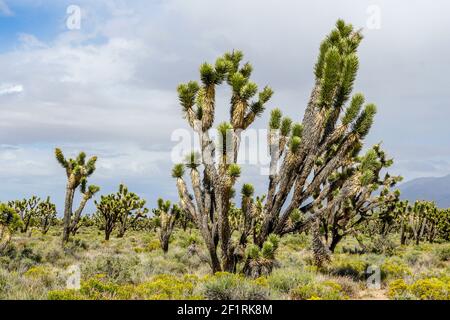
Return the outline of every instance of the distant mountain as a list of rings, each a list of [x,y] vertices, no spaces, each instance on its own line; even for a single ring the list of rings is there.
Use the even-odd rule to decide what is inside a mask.
[[[438,207],[445,208],[450,208],[450,174],[443,177],[428,177],[413,179],[398,186],[401,192],[401,198],[406,199],[411,201],[420,200],[426,200],[435,201]]]

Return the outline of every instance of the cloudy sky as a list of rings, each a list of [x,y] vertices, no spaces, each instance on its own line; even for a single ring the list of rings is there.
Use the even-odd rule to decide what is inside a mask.
[[[65,174],[53,158],[53,149],[59,145],[69,157],[82,150],[99,156],[98,169],[89,182],[101,185],[103,194],[114,191],[120,182],[126,183],[130,189],[145,197],[152,207],[159,196],[172,199],[176,197],[174,182],[170,176],[172,150],[177,143],[172,137],[176,130],[187,129],[177,102],[176,85],[198,77],[198,67],[201,62],[212,61],[227,50],[241,49],[254,67],[254,79],[261,86],[268,84],[276,91],[268,107],[279,107],[294,119],[301,119],[313,82],[312,69],[320,42],[340,17],[364,29],[365,38],[360,48],[360,69],[355,90],[364,93],[367,100],[376,103],[378,108],[376,123],[367,140],[367,145],[382,141],[385,149],[396,160],[391,172],[403,175],[406,180],[424,176],[442,176],[450,173],[450,41],[450,3],[446,1],[399,1],[317,1],[302,5],[300,1],[250,0],[243,1],[199,0],[69,0],[0,0],[0,201],[38,194],[41,198],[49,194],[61,209],[65,185]],[[241,179],[257,183],[257,189],[263,191],[265,178],[251,165]],[[225,120],[228,112],[226,91],[219,91],[218,117]],[[265,128],[267,114],[256,122],[255,128]],[[82,10],[78,29],[75,10],[73,4]]]

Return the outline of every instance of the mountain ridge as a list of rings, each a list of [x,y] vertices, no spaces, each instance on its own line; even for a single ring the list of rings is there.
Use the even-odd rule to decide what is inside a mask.
[[[401,199],[412,201],[420,200],[424,200],[435,201],[438,207],[445,208],[450,208],[450,173],[448,175],[440,177],[422,177],[411,180],[401,184],[397,187],[401,190]]]

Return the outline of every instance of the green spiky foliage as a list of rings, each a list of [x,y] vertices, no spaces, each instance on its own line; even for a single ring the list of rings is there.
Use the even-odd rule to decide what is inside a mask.
[[[21,218],[13,208],[4,203],[0,203],[0,255],[9,243],[11,239],[13,233],[18,229],[23,228],[23,223]]]
[[[8,202],[8,206],[14,209],[20,217],[22,221],[22,225],[21,230],[22,233],[26,233],[28,231],[29,227],[33,225],[37,217],[38,211],[38,206],[41,200],[35,196],[30,197],[32,198],[27,199],[11,201]]]
[[[317,250],[321,250],[324,255],[334,251],[337,245],[346,235],[358,233],[361,226],[371,219],[379,219],[380,213],[396,207],[400,194],[398,190],[390,190],[402,179],[400,176],[382,175],[382,171],[391,166],[393,161],[389,159],[379,145],[375,145],[362,156],[356,155],[329,177],[327,184],[323,187],[322,192],[314,201],[318,204],[323,202],[321,196],[326,195],[326,204],[321,206],[314,205],[313,210],[321,216],[320,225],[322,232],[320,239],[316,239]],[[326,256],[321,259],[329,260]]]
[[[37,209],[37,217],[39,220],[40,227],[43,234],[46,234],[49,230],[51,226],[55,224],[56,216],[57,213],[55,204],[51,202],[50,197],[47,197],[45,201],[42,201],[38,204]]]
[[[180,207],[200,230],[209,252],[211,260],[211,267],[214,272],[225,270],[230,272],[236,269],[236,255],[238,243],[233,244],[231,237],[233,230],[233,219],[238,219],[238,212],[233,209],[232,199],[235,193],[234,186],[241,174],[241,168],[236,164],[242,131],[246,129],[263,113],[266,104],[273,94],[272,90],[267,86],[258,91],[258,87],[251,79],[252,67],[250,63],[243,63],[243,54],[239,51],[232,51],[225,54],[217,59],[214,64],[204,63],[200,66],[200,84],[194,81],[189,82],[178,86],[178,94],[184,117],[195,132],[199,134],[201,149],[198,156],[188,155],[183,167],[180,163],[173,168],[172,175],[177,180],[177,186],[180,197]],[[219,140],[217,144],[210,139],[209,130],[214,127],[215,109],[215,94],[217,85],[226,84],[231,88],[230,111],[230,119],[221,123],[217,126]],[[290,130],[290,120],[284,118],[279,125],[287,135]],[[184,175],[185,171],[184,167],[188,168],[193,194],[188,189]],[[220,258],[217,252],[219,242],[222,253]],[[219,157],[218,163],[216,163],[215,154],[217,148]]]
[[[450,237],[449,231],[450,231],[449,209],[439,209],[434,202],[428,201],[415,201],[412,205],[405,200],[400,207],[400,204],[397,209],[397,224],[399,225],[400,233],[400,238],[401,244],[407,244],[412,242],[417,245],[422,241],[427,241],[431,243],[437,240],[437,239],[447,241]]]
[[[361,32],[339,19],[336,26],[321,44],[317,61],[314,70],[315,82],[302,123],[290,124],[289,130],[283,128],[282,114],[279,110],[272,113],[269,123],[270,133],[269,137],[270,145],[271,166],[266,201],[263,214],[263,220],[257,243],[261,248],[270,233],[281,235],[286,233],[302,231],[317,228],[311,233],[318,238],[313,241],[314,252],[327,254],[327,248],[323,247],[320,230],[323,211],[319,209],[329,196],[330,189],[324,187],[330,177],[341,168],[354,166],[355,156],[361,148],[364,139],[368,134],[376,113],[375,104],[364,105],[364,96],[359,93],[352,96],[352,91],[358,68],[357,49],[362,38]],[[374,177],[370,171],[365,171],[360,178],[365,183],[369,185]],[[302,212],[311,212],[310,219],[304,219]],[[326,261],[327,257],[318,260]]]
[[[108,241],[112,232],[116,229],[117,222],[121,213],[120,202],[115,194],[110,194],[108,195],[101,195],[100,200],[94,202],[97,210],[94,214],[93,219],[95,223],[99,229],[104,231],[105,236],[105,240]]]
[[[145,206],[146,204],[146,200],[140,198],[136,193],[130,192],[124,184],[120,184],[118,193],[116,195],[117,200],[118,198],[120,209],[120,214],[118,220],[118,232],[117,236],[120,238],[124,236],[126,231],[132,226],[140,219],[144,218],[149,211]]]
[[[169,200],[165,201],[160,197],[157,202],[158,207],[152,210],[154,215],[158,222],[159,236],[161,248],[165,254],[168,252],[170,238],[172,234],[177,220],[180,216],[181,211],[179,206],[175,204],[172,205]]]
[[[287,233],[316,228],[312,233],[318,237],[314,242],[319,248],[322,244],[320,228],[322,217],[320,207],[330,195],[323,187],[331,176],[342,167],[358,166],[354,162],[371,127],[376,113],[376,107],[371,103],[364,105],[364,96],[360,94],[351,95],[358,68],[357,49],[362,39],[362,33],[340,19],[334,28],[321,44],[318,58],[314,69],[315,83],[301,123],[293,123],[291,118],[284,116],[281,109],[273,109],[270,115],[268,135],[270,162],[269,185],[259,215],[251,215],[255,210],[255,200],[242,192],[242,208],[236,208],[233,201],[234,185],[241,174],[236,164],[242,131],[248,128],[263,111],[273,92],[268,86],[258,93],[258,87],[251,79],[252,67],[249,63],[242,64],[243,54],[239,51],[230,52],[219,58],[224,66],[220,77],[215,75],[215,66],[203,64],[200,70],[201,86],[192,81],[179,87],[179,96],[183,112],[190,125],[199,135],[202,160],[200,165],[193,167],[188,165],[193,194],[189,192],[182,167],[175,167],[173,175],[176,179],[182,208],[191,215],[201,232],[209,252],[213,272],[224,270],[232,273],[240,261],[248,241],[247,237],[253,234],[253,242],[262,249],[270,234],[281,236]],[[209,135],[208,129],[212,127],[214,92],[213,88],[224,80],[231,88],[230,119],[221,123],[218,127],[220,144],[216,147]],[[360,173],[357,183],[369,189],[376,177],[370,169]],[[233,221],[243,221],[241,227],[236,231],[232,226]],[[310,218],[305,219],[303,214],[307,211],[311,212]],[[219,162],[215,162],[215,153],[218,148]],[[248,224],[255,229],[247,233]],[[231,236],[233,232],[239,233],[235,239]],[[220,245],[221,257],[216,253]],[[252,210],[244,209],[251,203]]]
[[[58,162],[65,170],[67,178],[65,202],[64,208],[63,229],[62,243],[63,245],[67,243],[71,234],[76,229],[83,210],[88,200],[92,198],[95,193],[99,191],[99,186],[87,186],[87,179],[95,172],[97,159],[96,155],[86,160],[86,153],[80,152],[74,160],[73,158],[66,159],[61,149],[57,148],[55,150],[55,157]],[[74,213],[73,208],[74,197],[78,187],[82,195],[82,199],[77,210]]]
[[[250,245],[247,249],[244,266],[243,267],[243,273],[247,276],[252,278],[256,278],[269,275],[272,271],[274,267],[276,261],[275,256],[276,251],[279,245],[279,238],[277,235],[271,234],[268,238],[263,244],[262,249],[255,245]]]

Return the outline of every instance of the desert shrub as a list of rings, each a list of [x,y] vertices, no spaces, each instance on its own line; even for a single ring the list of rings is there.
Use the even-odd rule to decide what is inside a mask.
[[[142,263],[142,269],[145,270],[146,274],[154,275],[161,274],[185,274],[189,273],[189,266],[185,263],[181,262],[173,255],[175,251],[173,247],[166,255],[163,255],[161,251],[153,252],[149,253],[145,258]]]
[[[160,243],[158,239],[153,239],[148,243],[147,248],[146,246],[147,251],[151,252],[156,250],[160,250],[161,248],[161,247]]]
[[[47,297],[48,300],[86,300],[80,293],[78,290],[70,289],[66,289],[64,290],[52,290],[48,292]]]
[[[73,247],[82,249],[83,250],[88,250],[89,248],[89,246],[87,242],[79,238],[74,238],[72,242]]]
[[[422,255],[422,253],[418,251],[414,250],[413,251],[409,251],[405,252],[402,256],[405,261],[410,265],[414,266],[415,265],[419,262]]]
[[[137,278],[140,276],[138,266],[140,263],[140,259],[135,256],[120,256],[101,256],[92,261],[89,262],[82,267],[82,273],[85,278],[91,278],[98,274],[105,275],[110,280],[118,284],[131,283],[136,283]]]
[[[441,261],[450,261],[450,245],[444,245],[446,246],[439,247],[435,250],[435,254],[437,258]]]
[[[331,280],[320,282],[312,282],[305,285],[302,285],[290,291],[290,298],[294,300],[314,300],[318,299],[329,300],[340,300],[348,298],[342,289],[341,285]]]
[[[99,275],[82,282],[80,290],[67,289],[63,290],[56,290],[48,292],[48,299],[53,300],[111,300],[118,299],[122,300],[135,299],[160,300],[177,299],[201,299],[202,297],[194,294],[194,290],[198,281],[198,277],[187,275],[179,278],[171,275],[159,275],[155,276],[150,280],[136,286],[132,285],[120,285],[110,281],[103,275]]]
[[[364,280],[366,276],[366,271],[369,266],[369,263],[358,256],[349,256],[341,255],[336,257],[329,268],[329,274],[336,276],[349,277],[355,280]]]
[[[29,278],[41,281],[46,287],[50,287],[51,286],[55,283],[56,279],[54,272],[48,268],[47,268],[43,266],[36,266],[31,268],[23,274],[23,276]]]
[[[412,272],[405,262],[398,257],[390,257],[385,260],[381,266],[381,276],[383,279],[388,278],[399,278],[408,276],[412,276]]]
[[[348,277],[335,277],[331,280],[340,285],[342,291],[346,296],[351,297],[356,297],[359,290],[360,289],[358,283],[357,283],[352,279]]]
[[[309,248],[310,244],[310,239],[307,234],[301,233],[303,234],[289,234],[281,238],[280,244],[281,246],[285,246],[292,249],[298,250],[304,248]]]
[[[391,299],[409,299],[432,300],[450,300],[450,277],[434,278],[426,278],[417,280],[409,285],[402,279],[398,279],[393,281],[389,284],[388,295]]]
[[[133,293],[135,299],[163,300],[196,299],[201,299],[202,297],[194,294],[194,290],[199,280],[196,276],[188,275],[178,277],[171,275],[156,275],[149,281],[147,281],[137,286]]]
[[[397,297],[401,297],[405,296],[408,292],[408,286],[404,280],[402,279],[397,279],[391,282],[390,283],[388,289],[388,294],[389,298],[393,299],[397,299]]]
[[[429,278],[427,279],[420,279],[413,283],[410,287],[410,291],[418,298],[422,300],[450,300],[450,281],[444,281],[440,279],[436,278]]]
[[[260,280],[251,280],[247,279],[241,275],[227,273],[225,272],[219,272],[212,276],[207,276],[204,280],[202,294],[207,300],[261,300],[268,299],[269,295],[268,289],[264,286],[260,284]]]
[[[28,259],[36,263],[40,263],[42,261],[42,257],[40,253],[35,252],[31,247],[26,247],[26,246],[20,251],[19,258],[22,259]]]
[[[62,250],[58,248],[59,249],[53,248],[55,249],[51,249],[45,254],[44,258],[48,263],[55,264],[64,256]]]
[[[290,290],[301,285],[308,284],[314,280],[314,274],[299,270],[292,270],[276,269],[271,275],[267,277],[267,281],[270,288],[280,292],[284,294],[289,294]]]
[[[395,254],[398,247],[398,245],[393,240],[388,237],[380,236],[381,235],[377,235],[366,245],[365,249],[366,247],[367,252],[378,254],[384,254],[390,256],[394,255]]]

